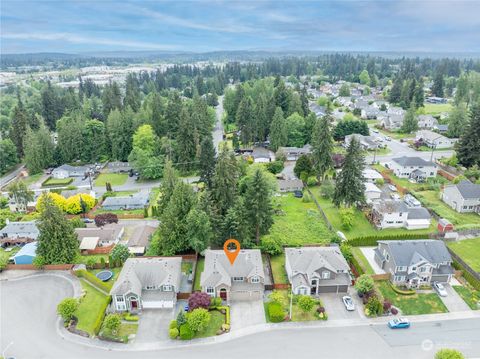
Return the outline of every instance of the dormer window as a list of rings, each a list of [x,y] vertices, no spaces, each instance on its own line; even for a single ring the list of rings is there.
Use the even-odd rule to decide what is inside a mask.
[[[242,282],[244,281],[244,277],[234,277],[231,279],[235,282]]]
[[[156,286],[154,285],[148,285],[144,288],[147,290],[155,290],[156,288]]]
[[[251,278],[251,283],[259,283],[260,281],[259,277],[257,276],[255,276]]]
[[[171,291],[173,290],[173,286],[171,285],[163,285],[163,291]]]
[[[322,274],[322,279],[330,279],[330,272],[326,271],[323,271]]]

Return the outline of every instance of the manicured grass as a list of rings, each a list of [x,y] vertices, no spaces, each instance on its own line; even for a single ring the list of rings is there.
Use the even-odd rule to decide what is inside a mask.
[[[433,220],[430,228],[428,229],[414,230],[414,231],[403,228],[391,228],[378,230],[370,223],[365,215],[362,211],[355,209],[353,225],[351,229],[347,230],[342,226],[341,217],[338,209],[331,200],[321,197],[319,187],[311,188],[312,193],[314,194],[330,222],[335,229],[343,232],[349,240],[350,239],[360,237],[386,234],[384,235],[389,235],[409,233],[424,233],[427,235],[435,230],[435,224]]]
[[[424,106],[425,114],[439,114],[443,112],[450,112],[452,109],[452,105],[448,103],[446,104],[435,104],[426,103]]]
[[[352,247],[352,253],[357,261],[361,267],[361,268],[365,274],[371,275],[375,274],[375,273],[368,261],[359,247]]]
[[[200,281],[201,273],[203,272],[205,263],[205,259],[203,257],[199,257],[197,263],[194,282],[194,290],[196,291],[200,291],[201,289]]]
[[[382,134],[398,140],[403,139],[414,138],[415,136],[416,135],[412,133],[412,134],[396,132],[391,132],[383,129],[379,129],[379,130]]]
[[[112,271],[113,275],[113,276],[109,281],[105,282],[105,283],[111,287],[112,287],[115,282],[116,281],[121,270],[121,268],[114,268],[112,269],[100,269],[90,270],[88,271],[92,273],[95,275],[100,272],[105,270],[109,270]]]
[[[52,177],[51,177],[43,183],[42,186],[50,186],[48,187],[55,186],[65,186],[70,184],[73,180],[72,178],[57,179]]]
[[[138,193],[138,191],[132,190],[128,191],[120,191],[106,192],[104,196],[105,198],[110,197],[121,197],[133,195],[137,193]]]
[[[322,305],[320,300],[315,300],[315,304],[311,310],[309,312],[305,313],[298,305],[294,303],[292,306],[292,321],[313,321],[318,320],[320,319],[317,314],[317,308]]]
[[[455,291],[459,294],[469,307],[473,310],[480,310],[480,291],[478,291],[462,286],[455,285],[451,287],[453,287]]]
[[[221,312],[217,310],[214,310],[209,312],[211,314],[211,318],[209,323],[205,329],[196,333],[194,337],[195,338],[203,338],[208,337],[215,336],[218,331],[225,322],[225,315],[221,313]]]
[[[480,215],[473,213],[459,213],[454,210],[441,200],[439,192],[435,191],[418,191],[414,193],[417,198],[424,206],[429,208],[439,215],[440,217],[448,219],[455,227],[457,229],[480,228]]]
[[[388,299],[392,304],[400,309],[404,315],[414,315],[427,314],[444,313],[448,311],[444,304],[436,293],[426,293],[410,295],[401,295],[394,292],[390,285],[390,283],[386,281],[380,281],[375,283],[385,299]]]
[[[96,261],[96,263],[100,263],[102,257],[104,258],[105,262],[108,262],[108,256],[107,254],[103,254],[85,255],[80,255],[80,254],[74,259],[74,263],[77,264],[86,264],[89,259],[90,258],[94,258]]]
[[[84,280],[81,280],[82,287],[86,293],[84,297],[81,299],[80,304],[75,314],[78,320],[77,328],[81,330],[85,331],[92,335],[94,334],[95,324],[96,320],[101,314],[102,307],[108,297],[88,283]]]
[[[270,230],[269,234],[262,238],[266,238],[270,237],[282,244],[293,246],[301,246],[302,244],[321,243],[329,243],[331,234],[313,201],[305,202],[301,198],[296,198],[290,193],[275,198],[276,205],[274,207],[277,213],[274,216],[274,223]]]
[[[127,336],[127,337],[132,334],[136,334],[138,329],[138,324],[130,324],[122,323],[119,330],[118,335],[120,337]]]
[[[272,270],[273,279],[275,284],[286,284],[288,283],[288,279],[287,274],[285,268],[285,255],[283,252],[282,254],[270,257],[270,262]]]
[[[93,214],[94,215],[105,213],[111,213],[119,215],[141,215],[145,213],[144,209],[140,209],[122,210],[108,210],[98,209],[94,211]]]
[[[39,174],[30,175],[23,179],[23,181],[27,186],[31,185],[39,180],[43,175],[43,173],[37,173]]]
[[[105,183],[109,183],[113,186],[119,186],[125,184],[128,178],[128,174],[116,173],[101,173],[95,180],[94,185],[98,187],[103,187],[107,184]]]
[[[456,242],[452,242],[448,243],[448,247],[452,250],[459,256],[475,271],[480,272],[480,238],[475,238],[473,239],[466,239]]]

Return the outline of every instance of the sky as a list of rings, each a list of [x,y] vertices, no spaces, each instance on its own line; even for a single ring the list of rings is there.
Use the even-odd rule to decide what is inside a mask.
[[[233,50],[262,50],[277,51],[296,50],[329,51],[464,52],[480,52],[480,0],[460,1],[415,0],[351,1],[226,1],[199,0],[193,1],[148,1],[98,0],[94,1],[50,0],[25,1],[19,0],[0,0],[0,53],[24,53],[47,52],[80,53],[100,51],[138,51],[142,50],[203,52]]]

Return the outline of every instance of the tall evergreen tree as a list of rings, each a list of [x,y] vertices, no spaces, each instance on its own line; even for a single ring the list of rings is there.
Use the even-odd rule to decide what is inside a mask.
[[[252,142],[254,137],[253,122],[254,118],[252,101],[250,97],[246,95],[242,100],[239,105],[236,114],[236,120],[237,126],[241,132],[240,136],[241,142],[245,145]]]
[[[389,102],[394,103],[399,103],[401,98],[401,93],[403,85],[403,79],[399,76],[398,76],[394,79],[392,87],[389,93]]]
[[[283,113],[288,114],[289,112],[289,93],[285,85],[284,80],[280,79],[277,86],[275,86],[274,95],[275,103],[276,107],[280,107],[282,109]]]
[[[332,155],[333,145],[333,140],[330,129],[330,117],[326,115],[316,121],[313,129],[312,142],[312,147],[313,151],[312,156],[316,174],[319,179],[323,179],[327,171],[333,167]]]
[[[465,103],[460,103],[452,109],[448,117],[448,136],[453,138],[457,138],[461,136],[466,128],[468,123],[468,112]]]
[[[43,89],[41,94],[42,102],[42,116],[44,117],[46,124],[51,130],[55,130],[57,121],[61,116],[63,111],[61,109],[60,101],[53,87],[49,81]]]
[[[38,238],[38,245],[36,253],[37,257],[42,258],[42,262],[46,264],[62,264],[73,263],[76,257],[79,253],[79,241],[72,225],[65,217],[60,208],[54,204],[50,196],[46,196],[44,200],[44,209],[41,213],[38,223],[40,234]]]
[[[102,94],[102,98],[103,112],[104,118],[107,118],[110,112],[115,109],[122,110],[122,95],[118,85],[116,81],[106,85],[103,90]]]
[[[215,171],[215,157],[216,155],[215,150],[211,136],[207,136],[202,140],[199,159],[200,180],[206,183],[207,187],[211,188],[213,176]]]
[[[224,216],[229,208],[234,204],[237,193],[237,185],[240,173],[239,170],[238,165],[233,153],[225,149],[219,154],[215,168],[215,172],[212,183],[212,198],[215,206],[218,210],[220,215]]]
[[[185,107],[183,107],[180,114],[179,119],[178,131],[177,140],[177,146],[178,150],[177,157],[179,162],[178,167],[184,171],[188,171],[194,168],[194,161],[197,149],[197,145],[198,133],[196,129],[195,124],[192,123],[191,118],[189,113]]]
[[[109,140],[111,153],[111,158],[122,161],[126,161],[132,149],[132,142],[133,128],[132,119],[133,113],[128,111],[127,110],[121,113],[117,108],[116,110],[111,111],[107,119],[106,132],[107,130],[107,136]]]
[[[418,130],[418,121],[416,113],[415,107],[412,105],[406,113],[404,119],[403,123],[401,127],[400,131],[404,133],[410,133],[414,132]]]
[[[72,113],[71,115],[62,117],[57,123],[57,135],[58,133],[57,149],[61,158],[61,162],[67,163],[72,162],[81,158],[84,148],[83,134],[84,120],[81,113]]]
[[[167,160],[164,165],[163,172],[162,180],[160,186],[160,191],[161,195],[158,202],[158,206],[160,213],[166,208],[173,194],[173,192],[178,182],[180,181],[177,173],[174,168],[171,160]]]
[[[18,163],[17,150],[14,144],[10,138],[0,139],[0,174],[4,173],[14,166],[14,165]]]
[[[24,106],[19,94],[17,96],[17,104],[13,110],[11,138],[16,147],[18,156],[23,158],[24,150],[24,139],[26,135],[27,127],[27,113]]]
[[[444,75],[442,71],[437,70],[437,71],[434,77],[432,88],[432,94],[438,97],[443,97],[444,95]]]
[[[260,95],[256,101],[254,107],[254,116],[255,122],[256,132],[254,140],[257,141],[265,141],[267,137],[269,131],[269,127],[268,108],[266,98],[264,94],[260,94]]]
[[[34,174],[39,173],[53,163],[54,149],[52,138],[47,128],[42,124],[40,128],[35,132],[28,127],[25,144],[25,160],[26,166],[29,171],[29,174]]]
[[[126,91],[124,101],[124,105],[125,107],[129,106],[135,113],[139,110],[141,103],[141,95],[138,80],[135,74],[131,73],[127,75],[126,82]]]
[[[82,130],[84,144],[83,149],[82,157],[84,161],[89,162],[96,162],[100,160],[102,156],[106,155],[106,150],[105,143],[106,145],[105,127],[104,123],[98,120],[87,120],[84,125],[83,132]]]
[[[337,175],[333,201],[337,207],[341,205],[350,206],[358,204],[365,203],[365,188],[363,172],[365,166],[364,157],[359,143],[356,139],[352,139],[347,149],[344,163],[342,167],[342,171]]]
[[[460,163],[461,164],[466,167],[471,167],[475,165],[480,166],[480,104],[475,104],[471,106],[470,111],[469,122],[457,145],[457,156]]]
[[[213,233],[211,225],[210,220],[206,212],[200,208],[196,207],[196,208],[191,209],[186,218],[187,232],[187,236],[189,243],[189,247],[197,254],[204,251],[211,243],[213,239]]]
[[[276,108],[270,127],[270,146],[273,151],[277,151],[278,147],[286,146],[288,139],[287,129],[287,125],[283,115],[283,110],[279,107]]]
[[[160,138],[167,135],[168,131],[168,125],[165,118],[164,111],[164,106],[161,95],[156,92],[152,95],[151,109],[152,115],[151,122],[154,129],[156,133]]]
[[[307,117],[308,116],[310,112],[309,108],[308,97],[306,86],[303,86],[301,92],[300,96],[302,109],[303,113],[302,115],[305,117]]]
[[[166,135],[171,138],[174,138],[178,130],[180,114],[181,114],[183,106],[181,99],[177,91],[170,94],[165,112],[165,121],[167,125],[167,131]]]

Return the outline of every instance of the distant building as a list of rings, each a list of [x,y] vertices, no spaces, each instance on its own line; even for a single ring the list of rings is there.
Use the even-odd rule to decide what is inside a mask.
[[[344,145],[344,147],[348,147],[353,137],[354,138],[355,138],[362,148],[362,149],[367,150],[373,150],[379,147],[378,144],[373,136],[366,136],[359,134],[353,134],[345,136]]]
[[[381,198],[382,192],[382,190],[380,189],[374,184],[370,182],[366,182],[365,185],[365,196],[367,203],[370,203],[375,201]]]
[[[6,222],[6,226],[0,230],[0,238],[16,239],[21,238],[27,238],[33,240],[37,240],[40,234],[40,232],[37,226],[36,221],[16,222],[10,222],[7,218]]]
[[[302,155],[312,154],[312,150],[311,145],[308,144],[301,148],[297,147],[279,147],[278,152],[284,155],[288,161],[295,161]]]
[[[412,230],[428,228],[431,223],[431,216],[428,211],[424,207],[409,208],[403,201],[397,200],[379,200],[374,203],[372,209],[372,220],[377,227],[382,229],[391,228],[404,228]]]
[[[431,97],[427,97],[425,100],[425,102],[435,104],[445,104],[449,101],[445,98],[432,96]]]
[[[374,183],[378,180],[382,180],[383,178],[383,176],[377,171],[373,169],[369,168],[365,168],[363,171],[363,176],[366,182]]]
[[[417,119],[418,121],[418,127],[421,128],[432,128],[437,124],[437,120],[431,115],[419,115]]]
[[[279,190],[279,192],[291,192],[299,190],[302,191],[304,186],[302,181],[298,179],[288,179],[284,180],[280,178],[277,182]]]
[[[84,177],[91,170],[87,167],[83,166],[73,166],[66,164],[65,164],[55,168],[52,172],[52,176],[56,179],[63,179],[71,177]]]
[[[423,143],[427,146],[431,148],[441,149],[450,148],[454,146],[458,139],[448,138],[438,133],[428,130],[421,130],[416,132],[416,140]]]

